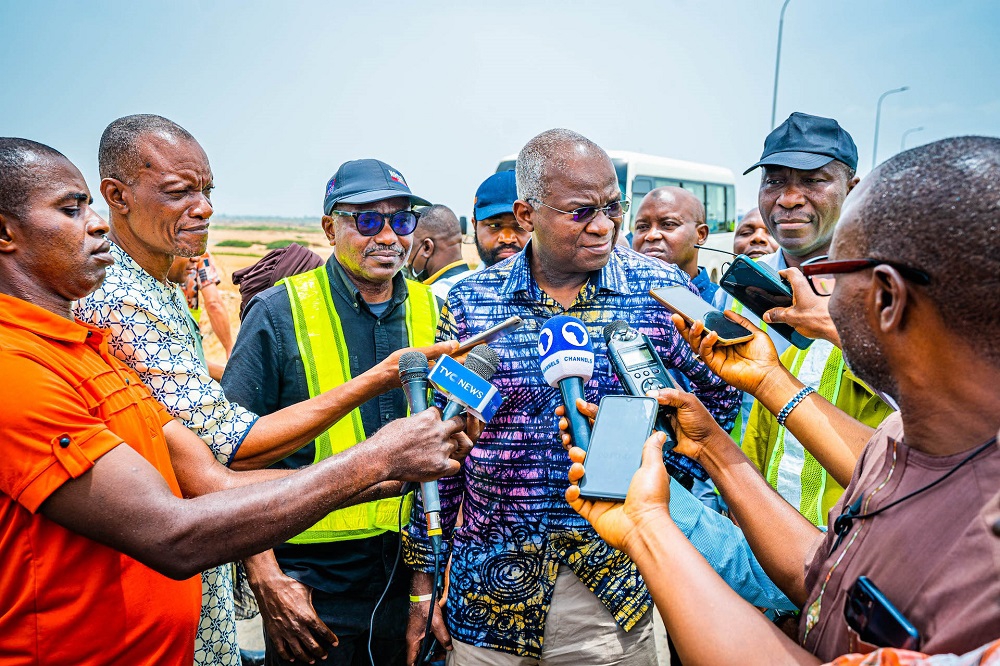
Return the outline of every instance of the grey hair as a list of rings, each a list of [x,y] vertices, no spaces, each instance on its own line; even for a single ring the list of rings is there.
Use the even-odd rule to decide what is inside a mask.
[[[558,128],[543,132],[530,140],[521,150],[516,160],[515,169],[516,188],[519,199],[524,200],[532,199],[541,200],[548,194],[546,175],[546,167],[550,165],[558,169],[566,166],[565,157],[560,149],[569,146],[582,144],[589,148],[606,154],[602,148],[592,141],[578,133],[567,129]]]
[[[148,134],[161,133],[191,141],[195,141],[194,137],[185,129],[172,121],[161,116],[150,114],[137,114],[120,118],[110,123],[102,135],[99,146],[99,174],[101,178],[112,178],[129,183],[140,166],[141,158],[138,147],[139,138]]]

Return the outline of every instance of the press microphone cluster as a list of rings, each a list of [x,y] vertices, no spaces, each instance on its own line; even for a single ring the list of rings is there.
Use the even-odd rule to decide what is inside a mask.
[[[471,350],[464,365],[445,355],[435,364],[434,370],[429,372],[428,358],[420,351],[411,351],[402,355],[399,362],[399,375],[412,415],[428,409],[427,393],[428,379],[450,396],[442,415],[443,421],[452,418],[465,409],[487,422],[503,400],[489,382],[499,365],[499,355],[485,344]],[[441,552],[442,532],[440,517],[440,501],[437,481],[421,482],[421,492],[428,533],[435,556]]]

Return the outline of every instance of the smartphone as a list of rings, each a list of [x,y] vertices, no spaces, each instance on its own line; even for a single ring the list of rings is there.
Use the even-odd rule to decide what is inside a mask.
[[[849,591],[845,604],[844,614],[848,624],[859,636],[861,640],[877,647],[884,647],[917,650],[920,643],[920,634],[916,628],[885,596],[869,578],[860,576]]]
[[[676,286],[654,289],[650,290],[650,294],[669,309],[678,314],[689,324],[697,320],[703,320],[706,329],[714,331],[719,335],[719,345],[732,345],[752,339],[753,333],[741,325],[726,318],[724,314],[685,287]]]
[[[762,320],[765,312],[776,307],[788,307],[792,305],[793,299],[791,288],[783,278],[768,265],[754,261],[745,255],[737,255],[720,280],[720,287]],[[772,329],[798,348],[806,349],[814,340],[801,335],[792,327],[786,324],[768,324]]]
[[[641,465],[643,445],[652,432],[658,412],[658,403],[654,398],[619,395],[604,396],[600,402],[584,464],[586,472],[579,485],[581,498],[619,502],[624,501],[631,479]]]
[[[517,316],[512,316],[503,322],[471,337],[464,341],[461,341],[459,348],[451,355],[460,355],[469,351],[480,344],[489,344],[509,332],[518,328],[523,325],[523,320]]]

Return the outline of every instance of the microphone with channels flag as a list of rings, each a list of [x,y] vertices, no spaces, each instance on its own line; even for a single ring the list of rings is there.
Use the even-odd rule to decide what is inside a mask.
[[[429,366],[427,357],[420,351],[410,351],[401,355],[398,367],[401,383],[412,415],[428,409],[427,397],[428,375]],[[440,501],[437,481],[421,482],[421,493],[428,532],[434,553],[439,553],[441,546],[442,532],[440,520]]]
[[[592,377],[594,366],[594,355],[589,334],[583,322],[577,318],[561,315],[550,318],[544,325],[539,335],[538,349],[544,378],[549,385],[560,390],[574,445],[587,451],[590,441],[590,426],[586,417],[577,410],[576,399],[584,399],[583,385]]]
[[[458,415],[464,409],[484,422],[489,422],[503,400],[497,390],[489,381],[496,371],[500,360],[497,352],[485,344],[475,347],[468,355],[464,365],[446,355],[442,356],[427,377],[439,390],[449,396],[449,400],[444,409],[442,417],[445,421]]]

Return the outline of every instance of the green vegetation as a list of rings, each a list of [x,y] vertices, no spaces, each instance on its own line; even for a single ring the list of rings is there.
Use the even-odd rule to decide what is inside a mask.
[[[266,246],[268,250],[272,250],[286,247],[296,242],[295,240],[281,239],[282,240],[277,240],[267,243]]]
[[[228,256],[247,257],[259,258],[263,255],[252,253],[229,252],[221,251],[215,251],[211,254],[216,255]]]
[[[256,243],[250,241],[234,239],[229,239],[218,242],[215,247],[225,247],[248,248],[256,244]]]
[[[285,231],[301,233],[314,233],[321,231],[321,227],[294,226],[280,225],[254,224],[256,225],[220,225],[220,228],[224,228],[227,230],[250,231]]]

